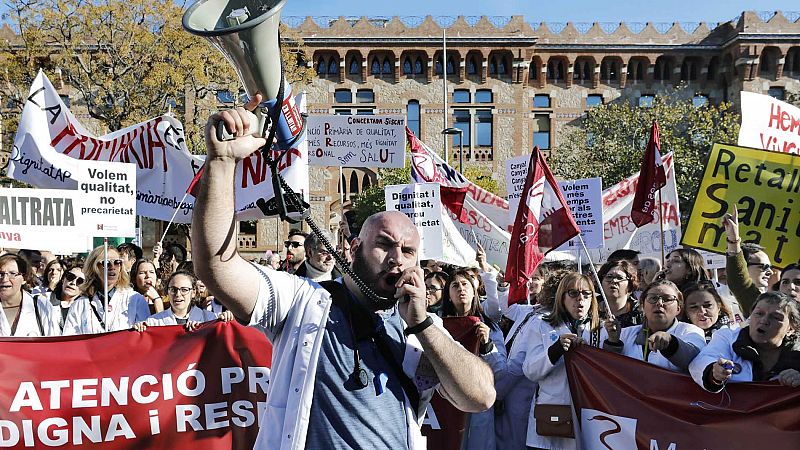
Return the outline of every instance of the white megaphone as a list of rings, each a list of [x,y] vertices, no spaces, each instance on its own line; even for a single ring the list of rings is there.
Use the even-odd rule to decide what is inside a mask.
[[[256,112],[257,124],[251,120],[250,128],[256,135],[264,137],[264,125],[271,113],[271,119],[276,119],[276,134],[278,146],[285,150],[302,131],[302,118],[295,104],[290,85],[283,80],[279,40],[280,13],[287,0],[200,0],[189,8],[183,16],[182,25],[188,32],[206,38],[228,59],[235,69],[249,97],[254,98],[257,93],[261,93],[264,100]],[[221,141],[234,138],[220,123],[216,135]]]

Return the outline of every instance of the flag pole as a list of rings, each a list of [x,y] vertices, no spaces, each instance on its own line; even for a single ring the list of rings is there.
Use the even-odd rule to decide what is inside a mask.
[[[658,195],[658,209],[659,213],[658,218],[660,226],[660,239],[661,261],[661,266],[664,267],[665,265],[665,248],[664,241],[665,243],[664,228],[664,214],[662,208],[662,201],[661,188],[659,188],[657,193]]]
[[[159,247],[162,244],[171,225],[174,221],[177,215],[180,210],[181,206],[184,202],[189,194],[188,190],[184,195],[181,200],[178,204],[170,220],[165,228],[163,233],[159,241]]]
[[[609,315],[613,314],[611,310],[605,294],[602,288],[602,285],[599,279],[599,277],[593,262],[580,233],[577,236],[581,244],[583,250],[589,260],[589,265],[591,269],[593,275],[605,307]]]

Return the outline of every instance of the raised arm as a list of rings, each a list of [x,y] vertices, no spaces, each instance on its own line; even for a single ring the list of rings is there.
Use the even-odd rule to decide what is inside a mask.
[[[206,124],[205,135],[208,154],[199,186],[199,192],[196,198],[192,224],[192,247],[194,266],[197,275],[226,307],[240,320],[249,321],[258,295],[261,276],[257,269],[239,255],[237,251],[234,188],[236,163],[265,144],[265,139],[244,135],[249,129],[248,110],[240,107],[233,110],[228,110],[211,116]],[[215,135],[216,125],[221,121],[238,137],[233,141],[219,142]],[[261,96],[257,95],[246,107],[251,110],[260,102]]]

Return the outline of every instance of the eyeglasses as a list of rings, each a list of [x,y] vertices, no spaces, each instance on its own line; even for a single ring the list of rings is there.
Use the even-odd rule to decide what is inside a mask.
[[[763,263],[748,263],[748,267],[751,266],[755,266],[759,267],[760,271],[765,272],[771,270],[772,266],[771,264]]]
[[[292,241],[286,241],[285,240],[284,245],[286,248],[292,247],[293,248],[297,248],[301,246],[302,245],[300,242]]]
[[[6,276],[10,279],[12,279],[20,275],[22,275],[18,272],[11,271],[7,272],[4,272],[0,271],[0,279],[5,278]]]
[[[123,262],[122,259],[117,259],[113,260],[108,260],[98,261],[97,264],[98,267],[102,267],[105,264],[109,264],[115,266],[121,266]]]
[[[616,275],[605,275],[604,280],[609,282],[618,283],[629,280],[629,278]]]
[[[76,284],[80,285],[84,283],[85,282],[85,278],[79,276],[71,272],[67,272],[64,276],[65,276],[65,280],[68,282],[76,282]]]
[[[660,302],[665,305],[667,305],[677,301],[677,296],[654,294],[648,294],[645,300],[650,304],[654,305]]]
[[[432,293],[443,290],[443,288],[432,286],[426,286],[426,292],[428,293]]]
[[[179,292],[183,295],[187,294],[188,293],[193,290],[193,288],[185,287],[175,287],[171,286],[167,288],[167,290],[169,294],[175,295]]]
[[[592,292],[588,290],[579,290],[571,289],[566,292],[569,297],[574,298],[578,298],[579,295],[585,298],[589,298],[592,296]]]

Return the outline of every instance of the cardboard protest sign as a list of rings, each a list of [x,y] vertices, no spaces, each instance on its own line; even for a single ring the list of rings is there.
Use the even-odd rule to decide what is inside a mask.
[[[589,178],[557,182],[560,188],[575,220],[581,231],[581,236],[587,249],[598,249],[604,246],[603,233],[602,188],[602,178]],[[573,238],[559,248],[559,250],[580,249],[580,240]]]
[[[420,183],[420,184],[392,185],[385,187],[385,202],[387,211],[400,211],[407,215],[418,228],[420,236],[420,243],[418,255],[418,260],[429,259],[439,259],[443,253],[443,234],[441,217],[442,213],[439,183]]]
[[[800,159],[800,155],[789,154],[714,143],[681,244],[723,254],[726,250],[725,231],[721,221],[724,214],[733,212],[734,205],[738,208],[739,216],[740,236],[743,242],[751,242],[761,245],[775,266],[781,268],[800,259]]]
[[[505,163],[506,175],[506,182],[508,194],[509,214],[509,219],[512,223],[514,221],[524,186],[528,171],[528,165],[530,158],[530,154],[507,159]]]
[[[738,141],[738,146],[756,148],[786,153],[800,154],[800,108],[766,95],[741,91],[741,109],[742,119]]]
[[[402,168],[405,164],[405,117],[394,115],[385,116],[363,115],[312,115],[307,118],[308,148],[309,165],[320,166]]]
[[[168,221],[178,209],[175,223],[190,223],[194,204],[193,197],[181,201],[192,180],[202,166],[203,160],[187,151],[182,124],[172,116],[165,115],[98,137],[90,133],[77,119],[62,101],[57,91],[41,71],[35,79],[24,107],[9,159],[8,176],[41,188],[52,189],[77,189],[77,182],[74,177],[78,160],[112,161],[136,164],[137,189],[136,193],[137,213],[142,216]],[[236,213],[240,221],[265,217],[255,202],[265,199],[271,215],[275,209],[270,170],[260,151],[239,162],[236,167]],[[307,143],[304,134],[281,159],[278,169],[293,189],[308,195]],[[303,95],[297,100],[301,108],[306,104]]]
[[[136,168],[134,164],[118,163],[95,161],[81,161],[78,165],[75,177],[78,182],[78,189],[81,194],[80,208],[85,234],[109,237],[130,237],[136,235]]]
[[[234,321],[229,323],[209,323],[189,334],[180,326],[150,327],[143,333],[126,331],[97,335],[42,338],[1,339],[0,356],[0,447],[27,448],[99,449],[111,448],[121,450],[193,448],[209,450],[249,450],[253,448],[266,405],[266,394],[269,384],[272,347],[264,335],[255,328],[242,326]]]
[[[81,211],[82,194],[76,190],[10,189],[0,189],[0,247],[48,250],[63,254],[86,251],[90,248],[85,224],[82,220]]]

